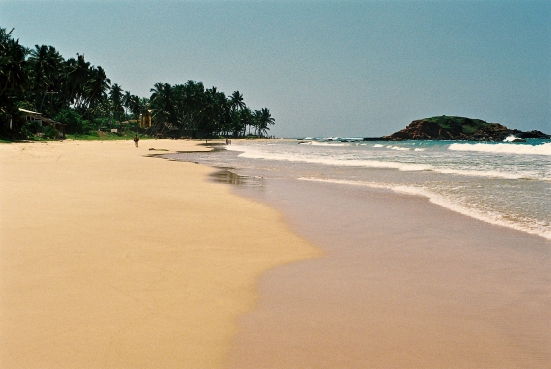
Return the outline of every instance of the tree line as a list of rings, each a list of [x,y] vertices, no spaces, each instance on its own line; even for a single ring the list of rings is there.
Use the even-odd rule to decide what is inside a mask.
[[[153,125],[145,132],[154,135],[168,135],[184,137],[242,137],[247,135],[266,136],[270,128],[275,122],[268,109],[253,110],[247,106],[240,91],[235,91],[228,96],[215,87],[205,88],[202,82],[190,81],[183,84],[156,83],[151,90],[150,98],[139,97],[125,90],[117,83],[112,83],[101,66],[90,65],[80,53],[74,58],[65,59],[52,45],[37,45],[33,48],[28,48],[20,44],[18,39],[13,39],[12,32],[0,27],[0,133],[4,136],[30,136],[36,128],[23,119],[22,109],[39,112],[44,116],[66,125],[66,133],[85,133],[103,128],[118,128],[127,127],[137,130],[140,116],[151,115]]]

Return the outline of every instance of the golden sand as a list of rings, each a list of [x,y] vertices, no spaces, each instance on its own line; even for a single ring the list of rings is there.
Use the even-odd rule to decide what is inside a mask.
[[[275,266],[319,255],[319,251],[290,231],[279,213],[266,206],[232,195],[227,187],[207,182],[205,178],[213,169],[199,165],[146,157],[151,147],[173,151],[206,150],[195,142],[178,140],[141,140],[139,149],[130,141],[73,141],[0,145],[0,368],[222,368],[227,361],[231,339],[237,331],[237,316],[255,307],[255,283],[259,275]]]

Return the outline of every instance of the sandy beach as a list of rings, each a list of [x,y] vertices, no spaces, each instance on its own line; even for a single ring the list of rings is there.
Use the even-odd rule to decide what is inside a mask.
[[[0,368],[221,368],[226,365],[230,352],[231,340],[237,332],[237,319],[242,314],[253,309],[257,300],[255,284],[261,274],[279,265],[319,256],[321,251],[291,231],[278,212],[267,206],[233,195],[226,186],[206,182],[205,177],[214,170],[200,165],[147,157],[154,148],[172,151],[207,150],[194,142],[179,140],[141,140],[139,149],[130,141],[21,143],[0,145]]]
[[[230,176],[207,166],[148,156],[180,151],[208,151],[210,147],[186,140],[141,140],[139,149],[130,141],[73,141],[0,145],[0,368],[233,368],[546,368],[551,358],[550,312],[551,290],[551,249],[546,239],[472,219],[432,204],[420,197],[309,182],[259,178],[263,185],[254,185],[255,177]],[[238,184],[232,187],[214,181]]]

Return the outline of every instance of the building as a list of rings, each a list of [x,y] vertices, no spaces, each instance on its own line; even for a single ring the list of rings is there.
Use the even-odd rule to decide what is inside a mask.
[[[65,129],[66,125],[64,124],[42,116],[42,113],[35,112],[28,110],[19,108],[18,110],[22,113],[23,119],[27,122],[33,122],[43,127],[46,126],[50,126],[56,129],[59,133],[59,137],[65,137]]]
[[[139,125],[140,128],[148,128],[152,126],[152,110],[147,110],[147,112],[140,114]]]

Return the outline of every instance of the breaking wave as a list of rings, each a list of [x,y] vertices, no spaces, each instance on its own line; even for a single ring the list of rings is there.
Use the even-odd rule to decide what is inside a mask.
[[[348,160],[345,158],[337,158],[329,156],[299,155],[293,153],[275,152],[271,152],[253,149],[249,147],[235,145],[227,148],[229,150],[238,151],[243,152],[238,156],[245,158],[283,161],[296,162],[349,167],[356,167],[390,169],[397,169],[401,171],[421,171],[432,170],[432,166],[427,164],[416,164],[393,162],[389,162],[374,160],[357,159],[353,160]]]
[[[471,144],[469,143],[454,143],[449,146],[449,150],[456,151],[470,151],[490,153],[498,153],[526,155],[544,155],[551,156],[551,142],[537,145],[518,144],[508,143],[500,143],[496,144],[480,143]]]

